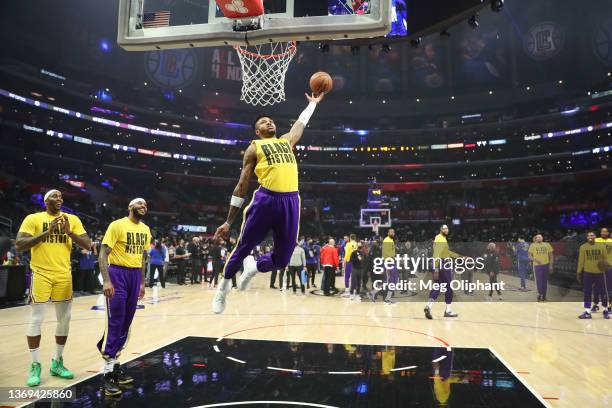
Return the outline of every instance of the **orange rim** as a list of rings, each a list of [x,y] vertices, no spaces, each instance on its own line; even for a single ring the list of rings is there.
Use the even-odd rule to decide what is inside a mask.
[[[275,58],[283,58],[287,56],[296,52],[297,46],[296,41],[291,41],[289,46],[287,50],[283,53],[277,54],[259,54],[249,51],[245,49],[241,48],[241,46],[234,46],[234,49],[241,54],[246,55],[252,58],[268,59]]]

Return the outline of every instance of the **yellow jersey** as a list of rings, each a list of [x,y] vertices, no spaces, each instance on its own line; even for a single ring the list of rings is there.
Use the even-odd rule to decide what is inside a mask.
[[[350,262],[350,258],[352,253],[358,248],[357,242],[351,240],[346,243],[345,248],[345,258],[346,262]]]
[[[435,236],[433,247],[433,258],[439,258],[443,259],[448,258],[456,258],[460,256],[460,255],[452,251],[450,251],[448,243],[446,237],[441,233]]]
[[[255,140],[253,142],[256,147],[257,163],[254,171],[261,186],[273,192],[291,192],[298,191],[298,174],[297,163],[290,143],[287,139],[274,137],[274,138]]]
[[[131,220],[127,217],[113,221],[109,226],[104,236],[102,243],[111,248],[111,252],[109,256],[109,263],[113,265],[130,268],[140,268],[142,265],[143,254],[150,248],[151,235],[149,227],[142,222],[136,223]]]
[[[606,259],[605,248],[602,243],[595,243],[591,244],[587,242],[581,245],[579,251],[579,256],[577,269],[577,273],[580,274],[584,272],[595,273],[603,273],[599,266],[600,262]]]
[[[606,254],[606,259],[609,264],[612,264],[612,238],[603,238],[599,237],[595,239],[596,244],[597,243],[603,243],[605,248]]]
[[[59,224],[56,232],[46,237],[39,243],[31,248],[31,260],[30,265],[32,270],[36,272],[58,272],[71,273],[71,261],[72,239],[65,233],[64,224]],[[76,215],[65,213],[53,216],[45,211],[28,215],[24,220],[18,232],[26,233],[32,236],[36,236],[48,230],[49,225],[53,220],[59,216],[66,215],[70,223],[71,231],[77,235],[82,235],[86,233],[81,221]]]
[[[534,263],[534,265],[545,265],[549,264],[550,260],[550,256],[554,251],[552,247],[549,243],[544,242],[540,243],[533,243],[529,245],[528,253],[532,255],[532,259],[535,261],[541,261],[538,263]]]
[[[382,257],[385,258],[394,258],[396,254],[395,249],[395,243],[393,239],[389,236],[388,236],[383,239],[382,246]]]

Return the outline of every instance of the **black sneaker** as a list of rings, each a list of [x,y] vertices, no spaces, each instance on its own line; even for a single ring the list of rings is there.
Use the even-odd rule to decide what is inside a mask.
[[[430,308],[426,306],[424,309],[424,313],[426,318],[430,320],[434,319],[433,318],[431,314],[431,310]]]
[[[540,302],[542,301],[542,295],[539,294],[537,298],[537,301]]]
[[[102,388],[106,396],[116,396],[121,395],[122,392],[117,383],[114,376],[114,373],[109,372],[104,375],[102,381]]]
[[[130,376],[126,374],[125,373],[121,368],[119,364],[115,364],[113,368],[113,370],[112,374],[117,384],[123,385],[132,383],[134,381],[133,377]]]
[[[591,312],[598,312],[600,310],[598,305],[593,305],[591,309]]]

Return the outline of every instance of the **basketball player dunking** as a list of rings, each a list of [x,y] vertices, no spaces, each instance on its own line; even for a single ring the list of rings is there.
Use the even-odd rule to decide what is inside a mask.
[[[237,272],[250,251],[265,238],[268,232],[272,230],[275,250],[260,257],[256,263],[252,260],[244,265],[244,271],[240,277],[238,289],[245,290],[250,280],[259,272],[267,272],[287,266],[297,241],[300,215],[300,200],[298,190],[298,170],[293,148],[300,140],[304,130],[317,105],[325,97],[323,92],[316,97],[306,94],[309,104],[287,134],[277,137],[275,123],[269,115],[261,115],[254,121],[254,130],[259,139],[252,142],[245,152],[241,174],[232,196],[227,221],[218,228],[215,234],[215,239],[227,236],[231,225],[244,203],[249,181],[254,172],[257,176],[260,186],[254,193],[251,202],[243,211],[243,220],[238,240],[224,267],[224,278],[219,285],[212,304],[213,312],[218,314],[224,311],[226,304],[226,296],[231,287],[231,279]]]

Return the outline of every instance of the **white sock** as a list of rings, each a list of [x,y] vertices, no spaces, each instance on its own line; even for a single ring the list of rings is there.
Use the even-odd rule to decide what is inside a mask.
[[[428,308],[431,309],[434,302],[434,300],[433,299],[429,299],[427,305]]]
[[[108,373],[113,371],[114,366],[117,362],[115,359],[111,358],[107,359],[105,359],[104,368],[104,374]]]
[[[446,304],[445,307],[445,312],[450,312],[452,311],[451,306],[451,304]]]
[[[55,360],[59,360],[62,356],[65,345],[56,344],[56,347]]]
[[[591,313],[590,310],[590,308],[585,308],[585,312],[589,314]]]
[[[37,349],[29,349],[32,363],[36,363],[39,362],[39,348],[35,348]]]

